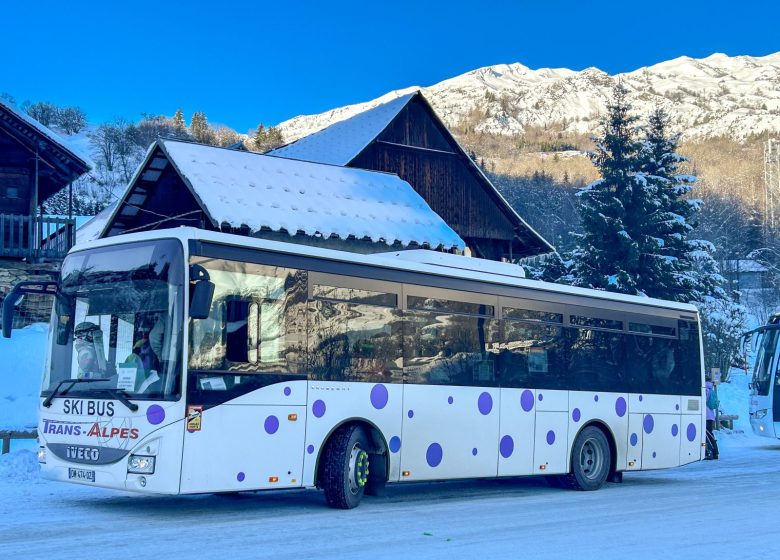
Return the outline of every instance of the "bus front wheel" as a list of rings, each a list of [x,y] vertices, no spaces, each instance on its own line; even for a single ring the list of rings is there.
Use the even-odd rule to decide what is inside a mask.
[[[604,432],[595,426],[588,426],[581,431],[576,438],[572,447],[571,472],[560,481],[576,490],[590,491],[600,489],[606,481],[611,468],[611,456],[610,447]]]
[[[366,433],[360,426],[352,425],[346,425],[338,429],[330,438],[324,452],[324,462],[320,484],[324,491],[327,504],[331,507],[341,509],[351,509],[358,506],[364,494],[369,474],[369,443]]]

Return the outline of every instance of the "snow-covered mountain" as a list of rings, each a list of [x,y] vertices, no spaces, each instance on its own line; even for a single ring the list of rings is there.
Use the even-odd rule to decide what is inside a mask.
[[[621,80],[630,92],[630,97],[637,113],[647,115],[655,105],[663,107],[672,115],[675,126],[687,137],[710,137],[723,135],[739,139],[754,134],[780,131],[780,52],[763,57],[714,55],[701,59],[682,57],[626,73],[610,75],[594,67],[579,71],[545,68],[533,70],[518,63],[487,66],[427,87],[412,87],[394,91],[374,100],[331,110],[321,114],[298,116],[279,124],[286,140],[294,140],[401,95],[420,89],[449,127],[473,126],[476,130],[505,135],[522,134],[527,126],[562,126],[567,132],[594,133],[616,81]]]

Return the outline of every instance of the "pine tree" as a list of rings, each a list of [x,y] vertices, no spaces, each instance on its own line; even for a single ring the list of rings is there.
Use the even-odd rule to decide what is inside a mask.
[[[267,150],[268,138],[268,134],[263,123],[259,123],[257,128],[253,137],[256,149],[263,152]]]
[[[664,261],[658,263],[664,272],[656,278],[656,284],[651,293],[655,297],[686,302],[696,299],[699,290],[696,275],[692,273],[691,251],[698,251],[700,247],[688,241],[688,236],[694,226],[692,221],[699,201],[685,198],[696,182],[696,177],[678,174],[680,164],[688,160],[677,153],[679,136],[669,134],[669,117],[662,109],[656,108],[649,118],[641,153],[641,169],[649,189],[653,191],[657,206],[654,212],[647,217],[648,233],[658,245],[658,250],[653,257]]]
[[[669,272],[666,261],[658,256],[659,243],[650,233],[653,215],[658,206],[655,187],[647,182],[645,174],[641,172],[642,144],[636,137],[635,127],[638,119],[630,114],[631,107],[628,102],[626,89],[620,83],[614,88],[613,98],[608,105],[608,114],[603,124],[603,135],[596,140],[597,147],[590,157],[600,172],[601,178],[579,191],[583,234],[576,234],[577,248],[573,253],[575,284],[629,294],[651,295],[660,277]]]
[[[172,120],[175,129],[179,132],[185,132],[186,127],[186,123],[183,114],[182,108],[178,108],[175,113]]]
[[[203,112],[195,112],[191,118],[190,133],[197,142],[205,144],[213,144],[213,134],[208,124],[206,116]]]

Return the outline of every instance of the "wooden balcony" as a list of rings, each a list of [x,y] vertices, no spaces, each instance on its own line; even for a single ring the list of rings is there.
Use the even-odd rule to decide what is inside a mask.
[[[26,258],[30,260],[61,260],[75,243],[75,219],[59,217],[19,215],[13,214],[0,214],[0,258]]]

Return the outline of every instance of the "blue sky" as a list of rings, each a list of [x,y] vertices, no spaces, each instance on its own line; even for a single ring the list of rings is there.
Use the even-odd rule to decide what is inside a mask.
[[[499,63],[520,62],[530,67],[564,67],[580,69],[593,65],[611,73],[627,71],[682,55],[701,57],[717,52],[760,56],[780,51],[780,2],[686,1],[557,1],[553,0],[477,2],[424,0],[384,2],[207,1],[197,0],[173,4],[163,0],[112,2],[5,0],[0,25],[0,92],[11,92],[19,102],[27,99],[82,106],[93,123],[119,117],[137,120],[142,112],[169,115],[182,106],[187,120],[195,110],[205,111],[211,123],[224,123],[243,133],[261,121],[271,125],[293,116],[371,99],[391,90],[413,85],[429,85],[475,68]]]

